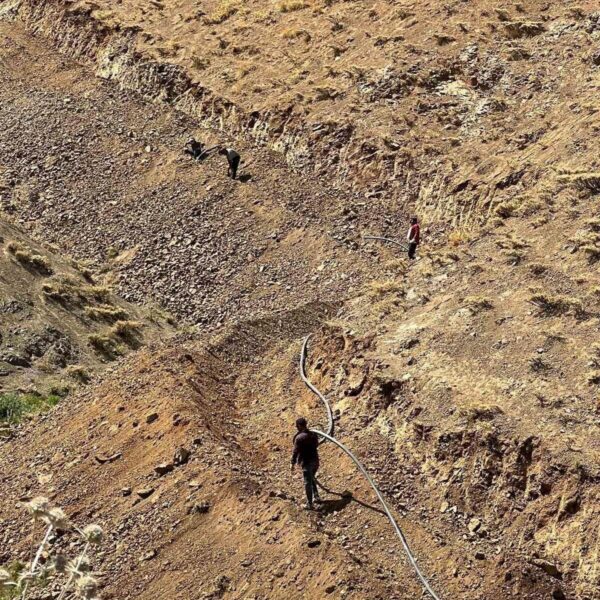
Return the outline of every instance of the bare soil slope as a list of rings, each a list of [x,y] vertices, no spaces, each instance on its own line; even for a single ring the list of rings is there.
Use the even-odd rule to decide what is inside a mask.
[[[111,533],[98,567],[107,598],[392,598],[414,600],[421,592],[386,521],[373,509],[332,493],[319,514],[300,512],[301,483],[288,476],[289,437],[297,414],[321,421],[324,411],[298,380],[297,361],[302,336],[317,330],[311,345],[310,374],[335,405],[339,437],[358,453],[389,498],[426,574],[443,599],[600,600],[599,399],[600,249],[597,43],[600,21],[590,2],[567,8],[560,4],[416,3],[246,3],[172,2],[72,3],[4,0],[1,4],[0,139],[3,207],[35,235],[55,241],[66,252],[98,261],[130,300],[154,298],[205,328],[204,334],[131,356],[108,377],[0,447],[2,485],[0,562],[28,552],[27,524],[15,507],[17,500],[47,492],[74,520],[95,518]],[[222,162],[190,163],[181,153],[181,143],[201,122],[203,140],[234,143],[248,159],[245,184],[226,181]],[[417,210],[426,224],[418,261],[409,264],[394,248],[363,242],[362,233],[397,232],[407,210]],[[373,500],[350,464],[325,445],[321,478],[333,492],[348,489],[365,505]],[[241,133],[281,151],[305,173],[293,173],[278,154],[254,147]],[[328,92],[316,78],[322,68],[332,81]],[[348,86],[341,90],[336,65],[344,65]],[[303,60],[305,76],[283,67]],[[342,181],[361,195],[331,189]],[[121,86],[92,79],[90,69]],[[72,58],[64,58],[42,40],[47,39]],[[221,336],[205,331],[224,324]]]

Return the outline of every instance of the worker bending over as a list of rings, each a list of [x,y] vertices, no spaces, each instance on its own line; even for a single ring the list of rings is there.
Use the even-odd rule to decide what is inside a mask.
[[[241,158],[239,154],[234,149],[224,147],[219,150],[220,155],[226,156],[228,163],[228,174],[232,179],[236,179],[237,172]]]
[[[294,437],[293,442],[293,451],[291,463],[292,473],[297,463],[302,467],[307,503],[305,507],[308,510],[313,510],[313,501],[319,503],[320,501],[315,477],[319,467],[319,459],[318,450],[319,440],[317,435],[308,429],[306,418],[298,418],[296,422],[296,427],[298,431]]]

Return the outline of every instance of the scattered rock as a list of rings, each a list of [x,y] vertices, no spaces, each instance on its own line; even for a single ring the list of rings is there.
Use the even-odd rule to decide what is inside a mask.
[[[312,539],[307,542],[307,546],[310,548],[315,548],[321,545],[321,541],[317,539]]]
[[[176,451],[174,455],[174,460],[173,458],[174,465],[179,466],[186,464],[189,460],[191,453],[190,451],[180,446]]]
[[[472,533],[476,533],[481,527],[481,522],[478,518],[474,518],[469,521],[468,526],[468,530]]]
[[[149,413],[146,417],[146,422],[147,424],[151,424],[158,420],[159,418],[159,414],[155,412],[151,412],[153,413]]]
[[[538,567],[551,576],[558,579],[562,579],[562,573],[555,564],[549,561],[542,559],[532,559],[531,562],[534,565]]]
[[[125,487],[121,489],[121,494],[125,497],[127,497],[131,495],[132,493],[132,489],[129,487]]]
[[[187,513],[190,514],[204,514],[208,513],[210,509],[210,504],[206,501],[202,501],[204,502],[195,503],[189,507]]]
[[[136,493],[140,498],[145,499],[149,497],[155,492],[155,488],[144,488],[136,490]]]
[[[104,464],[111,463],[117,460],[122,457],[122,453],[119,452],[109,456],[97,455],[95,456],[95,460],[100,464]]]
[[[475,559],[478,560],[485,560],[486,558],[485,554],[483,552],[479,551],[475,553]]]
[[[171,463],[161,463],[154,468],[154,470],[159,476],[163,476],[173,471],[175,466]]]
[[[156,549],[153,549],[141,556],[139,560],[141,562],[145,562],[153,559],[157,557],[157,553]]]

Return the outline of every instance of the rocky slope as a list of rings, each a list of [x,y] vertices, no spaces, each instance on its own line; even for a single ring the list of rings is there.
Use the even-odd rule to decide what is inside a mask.
[[[94,518],[110,533],[97,564],[106,598],[414,598],[421,592],[394,536],[352,465],[325,445],[320,478],[332,492],[319,514],[300,512],[301,482],[289,476],[288,449],[296,415],[324,421],[323,409],[298,379],[298,354],[303,336],[316,331],[310,347],[309,374],[335,404],[338,436],[363,459],[394,508],[424,570],[443,599],[599,600],[599,353],[596,343],[599,321],[600,194],[596,53],[599,21],[590,2],[578,5],[462,3],[458,4],[316,3],[226,3],[50,2],[4,0],[1,4],[0,139],[3,208],[33,235],[56,242],[65,253],[94,260],[130,300],[156,299],[201,326],[199,333],[131,356],[104,379],[0,446],[2,489],[0,563],[29,553],[29,527],[16,501],[45,492],[77,522]],[[210,142],[233,142],[247,159],[245,183],[227,182],[221,162],[191,163],[180,151],[190,130]],[[302,61],[312,78],[334,62],[358,73],[351,86],[307,104],[321,84],[297,77],[275,53],[281,36],[291,48],[284,60]],[[418,262],[409,264],[395,247],[364,242],[363,233],[398,234],[408,210],[418,210],[426,225]],[[268,148],[258,149],[241,133],[282,152],[298,173]],[[345,39],[331,58],[324,50],[336,36]],[[236,87],[229,70],[249,68]],[[100,83],[90,76],[91,68],[112,82]],[[288,92],[298,110],[284,112]],[[202,83],[191,71],[202,68]]]

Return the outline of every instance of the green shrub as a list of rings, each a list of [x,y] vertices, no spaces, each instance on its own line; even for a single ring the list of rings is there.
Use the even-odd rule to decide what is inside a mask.
[[[60,397],[52,394],[47,396],[32,394],[26,394],[8,393],[0,395],[0,422],[17,423],[32,414],[38,414],[46,411],[53,407],[60,401]]]

